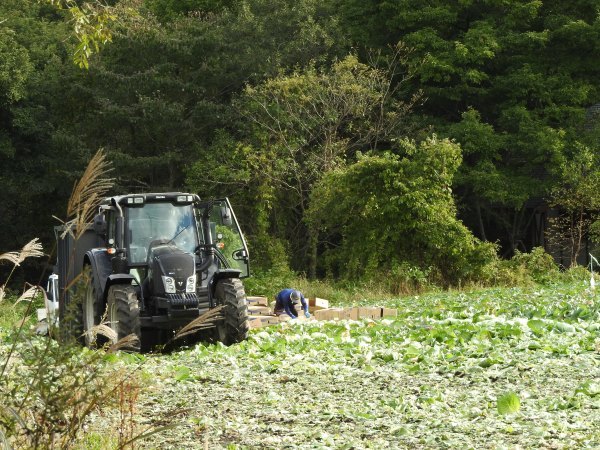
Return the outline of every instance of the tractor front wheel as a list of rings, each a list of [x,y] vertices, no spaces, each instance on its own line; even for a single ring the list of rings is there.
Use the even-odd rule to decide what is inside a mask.
[[[109,288],[107,299],[107,304],[109,327],[115,332],[116,338],[111,339],[113,344],[127,337],[127,341],[123,342],[121,349],[140,352],[141,338],[141,331],[139,313],[139,304],[136,289],[130,285],[114,285]]]
[[[215,290],[216,304],[224,306],[224,320],[217,326],[218,340],[227,345],[238,343],[246,339],[249,331],[248,320],[248,314],[245,291],[241,280],[235,278],[218,280]]]

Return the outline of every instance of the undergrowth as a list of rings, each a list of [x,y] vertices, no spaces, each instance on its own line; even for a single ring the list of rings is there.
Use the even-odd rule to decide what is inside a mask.
[[[383,298],[390,298],[436,292],[451,291],[464,291],[500,287],[518,287],[549,286],[571,283],[589,283],[591,275],[587,267],[577,266],[562,271],[556,264],[551,256],[541,248],[535,248],[529,253],[516,252],[515,256],[508,260],[492,260],[479,280],[451,286],[442,286],[429,279],[427,271],[421,271],[409,265],[399,266],[390,271],[384,271],[373,276],[357,280],[311,280],[285,269],[259,271],[244,282],[248,295],[267,296],[271,302],[281,289],[291,287],[299,290],[307,297],[318,297],[327,299],[333,304],[350,304],[377,301]]]

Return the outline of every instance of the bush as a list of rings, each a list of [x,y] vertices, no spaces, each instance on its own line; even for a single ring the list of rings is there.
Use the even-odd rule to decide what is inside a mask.
[[[391,290],[402,291],[415,284],[434,283],[444,286],[457,285],[479,278],[487,266],[496,259],[494,244],[481,242],[456,218],[456,209],[450,188],[455,173],[461,162],[461,151],[459,145],[446,139],[440,140],[433,136],[420,144],[404,140],[395,153],[389,152],[359,157],[356,163],[328,173],[313,191],[309,220],[310,225],[321,232],[322,241],[333,242],[325,251],[324,260],[331,276],[353,280],[391,278],[398,285]]]
[[[549,284],[561,280],[561,273],[553,258],[541,247],[536,247],[529,253],[522,253],[517,250],[511,260],[498,260],[491,266],[487,276],[488,283],[495,285],[505,285],[510,286],[540,284]]]
[[[589,283],[592,275],[586,267],[582,266],[572,266],[565,271],[561,273],[561,280],[567,283],[573,283],[582,282]],[[598,281],[598,275],[594,273],[594,277],[597,283]]]

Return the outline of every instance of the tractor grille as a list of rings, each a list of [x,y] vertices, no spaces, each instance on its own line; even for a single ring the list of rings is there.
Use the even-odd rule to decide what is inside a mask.
[[[190,306],[197,307],[199,302],[198,300],[198,296],[194,293],[185,293],[181,294],[165,294],[165,296],[169,302],[171,306]]]

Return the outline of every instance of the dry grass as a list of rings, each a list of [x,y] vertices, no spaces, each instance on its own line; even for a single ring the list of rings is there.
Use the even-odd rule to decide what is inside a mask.
[[[221,314],[221,310],[225,307],[223,306],[218,306],[218,307],[211,309],[201,316],[197,318],[178,331],[172,339],[175,340],[188,336],[206,328],[212,325],[212,320]]]
[[[42,246],[38,238],[34,238],[29,242],[19,251],[14,251],[0,254],[0,260],[5,260],[11,262],[14,266],[18,266],[26,259],[30,257],[39,257],[44,255]]]
[[[68,232],[75,230],[74,236],[76,240],[80,238],[85,231],[87,224],[92,221],[98,205],[100,201],[112,187],[114,179],[106,177],[112,170],[111,163],[106,159],[106,155],[101,148],[90,161],[84,173],[78,182],[75,184],[67,206],[67,216],[70,220],[66,223]]]
[[[4,284],[0,285],[0,302],[3,300],[6,294],[6,285],[10,279],[16,267],[17,267],[26,259],[32,257],[39,257],[44,256],[43,248],[37,237],[28,242],[20,251],[13,251],[0,254],[0,262],[7,261],[12,264],[12,268]]]
[[[123,350],[127,351],[128,350],[139,351],[140,345],[140,341],[139,337],[134,334],[131,334],[124,337],[113,344],[107,349],[107,353],[113,353],[119,350]]]
[[[20,295],[16,301],[18,303],[24,301],[32,301],[39,295],[41,295],[45,305],[46,305],[47,295],[45,291],[41,286],[37,285],[32,285],[26,282],[24,292]]]

